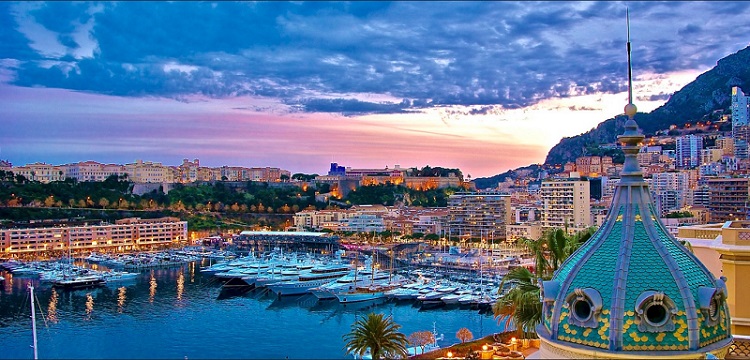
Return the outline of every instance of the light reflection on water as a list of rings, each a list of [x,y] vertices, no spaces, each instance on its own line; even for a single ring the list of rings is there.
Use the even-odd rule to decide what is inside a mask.
[[[93,297],[91,293],[87,293],[86,296],[86,300],[85,304],[86,308],[86,320],[90,320],[91,318],[91,313],[93,312],[94,308],[94,301]]]
[[[127,287],[123,286],[119,288],[118,289],[117,303],[118,309],[118,313],[122,313],[125,303],[126,299],[126,295]]]
[[[150,303],[153,303],[155,295],[156,295],[157,282],[154,274],[154,270],[151,270],[150,273],[149,289],[150,293],[149,300]]]
[[[111,359],[196,358],[351,358],[344,353],[342,336],[349,331],[357,316],[372,311],[392,315],[406,336],[417,331],[431,330],[435,321],[438,333],[446,334],[443,345],[459,342],[454,337],[459,328],[466,327],[478,338],[502,330],[490,315],[481,315],[472,310],[453,310],[441,309],[422,311],[408,303],[362,303],[343,306],[335,301],[318,301],[312,295],[278,298],[264,290],[253,290],[240,295],[224,296],[215,278],[199,272],[200,264],[190,264],[180,268],[145,270],[134,282],[95,289],[68,291],[53,289],[35,279],[2,273],[6,278],[5,291],[0,291],[0,339],[4,340],[0,358],[30,358],[31,330],[27,284],[32,282],[45,314],[37,314],[39,320],[48,319],[47,323],[37,322],[40,358],[107,358]]]
[[[57,318],[57,309],[58,295],[56,289],[53,288],[51,291],[51,294],[48,306],[47,314],[47,318],[50,322],[55,323],[57,323],[58,319]]]

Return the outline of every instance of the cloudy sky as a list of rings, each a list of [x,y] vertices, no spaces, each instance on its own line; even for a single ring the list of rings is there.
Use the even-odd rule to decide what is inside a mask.
[[[636,103],[641,111],[649,111],[665,103],[669,95],[714,66],[717,60],[747,47],[750,39],[750,2],[417,2],[127,2],[119,3],[49,2],[0,3],[0,139],[0,157],[17,165],[35,162],[58,164],[87,160],[125,164],[140,159],[177,166],[184,158],[200,158],[202,165],[275,166],[295,172],[325,173],[331,161],[350,167],[432,166],[457,167],[473,177],[489,176],[520,166],[543,162],[548,150],[563,137],[576,135],[621,112],[626,101],[625,10],[630,7]]]

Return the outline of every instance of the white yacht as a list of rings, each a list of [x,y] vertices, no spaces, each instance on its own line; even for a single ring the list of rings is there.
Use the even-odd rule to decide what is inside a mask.
[[[300,295],[310,292],[310,289],[326,284],[345,275],[349,272],[348,266],[341,264],[327,265],[317,266],[307,271],[301,272],[298,280],[294,281],[281,282],[268,284],[266,287],[278,295]]]
[[[335,298],[337,294],[354,291],[357,287],[365,287],[375,283],[381,283],[384,281],[388,281],[391,277],[391,273],[375,270],[374,272],[371,270],[352,270],[347,275],[318,287],[312,289],[312,293],[319,299],[330,299]]]

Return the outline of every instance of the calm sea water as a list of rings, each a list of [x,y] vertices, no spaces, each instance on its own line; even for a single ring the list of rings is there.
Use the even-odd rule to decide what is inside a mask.
[[[69,291],[56,290],[39,283],[36,279],[13,276],[6,272],[0,272],[6,279],[0,295],[0,358],[33,358],[30,308],[27,285],[32,281],[35,285],[38,344],[39,358],[91,359],[96,358],[127,359],[274,358],[338,359],[351,358],[344,352],[342,336],[349,332],[358,315],[374,312],[391,315],[407,336],[413,332],[433,329],[434,322],[438,333],[446,337],[440,344],[444,346],[458,342],[454,334],[464,326],[473,332],[475,338],[503,331],[491,315],[483,315],[474,310],[442,309],[422,311],[408,303],[378,302],[343,306],[334,300],[319,301],[312,295],[279,298],[262,290],[254,290],[241,295],[225,297],[218,283],[211,277],[200,273],[201,264],[191,263],[179,268],[146,270],[133,282],[96,289]]]

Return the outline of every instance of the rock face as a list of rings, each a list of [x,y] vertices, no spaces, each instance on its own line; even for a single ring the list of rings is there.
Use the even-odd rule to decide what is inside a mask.
[[[665,104],[650,113],[636,115],[635,120],[644,133],[651,134],[659,130],[668,129],[670,125],[696,121],[717,109],[729,109],[731,102],[731,87],[738,86],[745,92],[750,92],[750,46],[718,61],[715,67],[699,76],[693,81],[671,96]],[[549,151],[545,164],[563,164],[567,162],[574,162],[576,158],[583,155],[583,149],[588,145],[614,142],[617,135],[622,132],[625,119],[624,115],[606,120],[590,131],[583,134],[568,138],[564,138]]]

